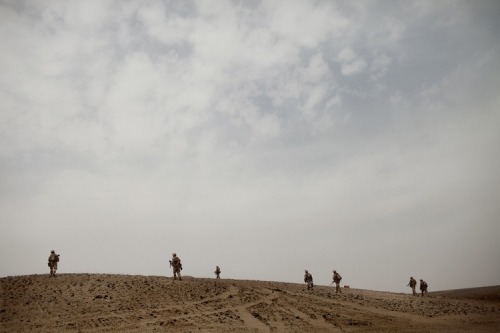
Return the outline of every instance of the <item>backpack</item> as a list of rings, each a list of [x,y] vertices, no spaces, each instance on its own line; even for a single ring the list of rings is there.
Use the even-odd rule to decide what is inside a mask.
[[[58,257],[61,256],[56,254],[55,257],[55,261],[56,263],[59,262],[60,258]]]

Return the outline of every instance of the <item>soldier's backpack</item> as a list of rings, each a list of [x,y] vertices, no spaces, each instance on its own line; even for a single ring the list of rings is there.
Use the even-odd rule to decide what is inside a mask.
[[[59,262],[60,258],[59,259],[60,255],[55,255],[55,262]]]

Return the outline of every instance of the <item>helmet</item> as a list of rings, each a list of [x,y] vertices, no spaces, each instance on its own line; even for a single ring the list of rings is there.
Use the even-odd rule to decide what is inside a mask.
[[[51,250],[51,253],[55,253],[55,251],[53,250]]]
[[[305,273],[308,273],[308,270],[305,270]]]
[[[176,254],[177,253],[172,253],[172,257],[173,255],[175,258]]]

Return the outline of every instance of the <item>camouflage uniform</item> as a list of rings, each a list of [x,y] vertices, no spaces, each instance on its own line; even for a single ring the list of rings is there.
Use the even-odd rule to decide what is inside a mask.
[[[216,269],[214,273],[216,274],[216,279],[220,279],[220,275],[221,271],[219,267],[220,266],[216,266]]]
[[[305,269],[304,281],[307,285],[307,289],[313,289],[313,278],[311,274],[306,270]]]
[[[417,281],[412,277],[410,277],[410,282],[409,280],[408,287],[409,285],[412,289],[413,294],[414,296],[417,295],[416,290]]]
[[[332,272],[334,273],[332,278],[334,283],[335,283],[336,287],[336,293],[342,292],[340,290],[340,282],[342,279],[342,278],[339,273],[335,272],[337,271],[335,270]]]
[[[58,253],[57,255],[53,249],[51,252],[51,253],[48,258],[48,265],[50,269],[50,274],[51,276],[55,276],[58,266],[59,257]]]
[[[422,298],[424,295],[424,293],[427,293],[428,286],[426,282],[422,279],[420,279],[420,287]]]
[[[171,265],[173,269],[173,277],[175,281],[177,278],[177,276],[179,280],[182,280],[180,272],[182,269],[182,265],[181,261],[179,257],[177,257],[176,253],[173,253],[172,255],[173,257],[171,261]]]

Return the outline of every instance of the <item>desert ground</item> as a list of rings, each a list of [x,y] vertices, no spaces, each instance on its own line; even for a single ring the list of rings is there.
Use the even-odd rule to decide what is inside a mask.
[[[313,291],[306,290],[305,285],[291,283],[241,280],[219,280],[187,277],[180,281],[174,281],[169,277],[149,276],[84,274],[61,274],[54,278],[47,275],[1,277],[0,332],[246,332],[475,332],[500,332],[500,287],[481,288],[431,293],[428,297],[416,297],[412,295],[356,289],[343,289],[341,294],[336,295],[333,286],[315,286]]]

